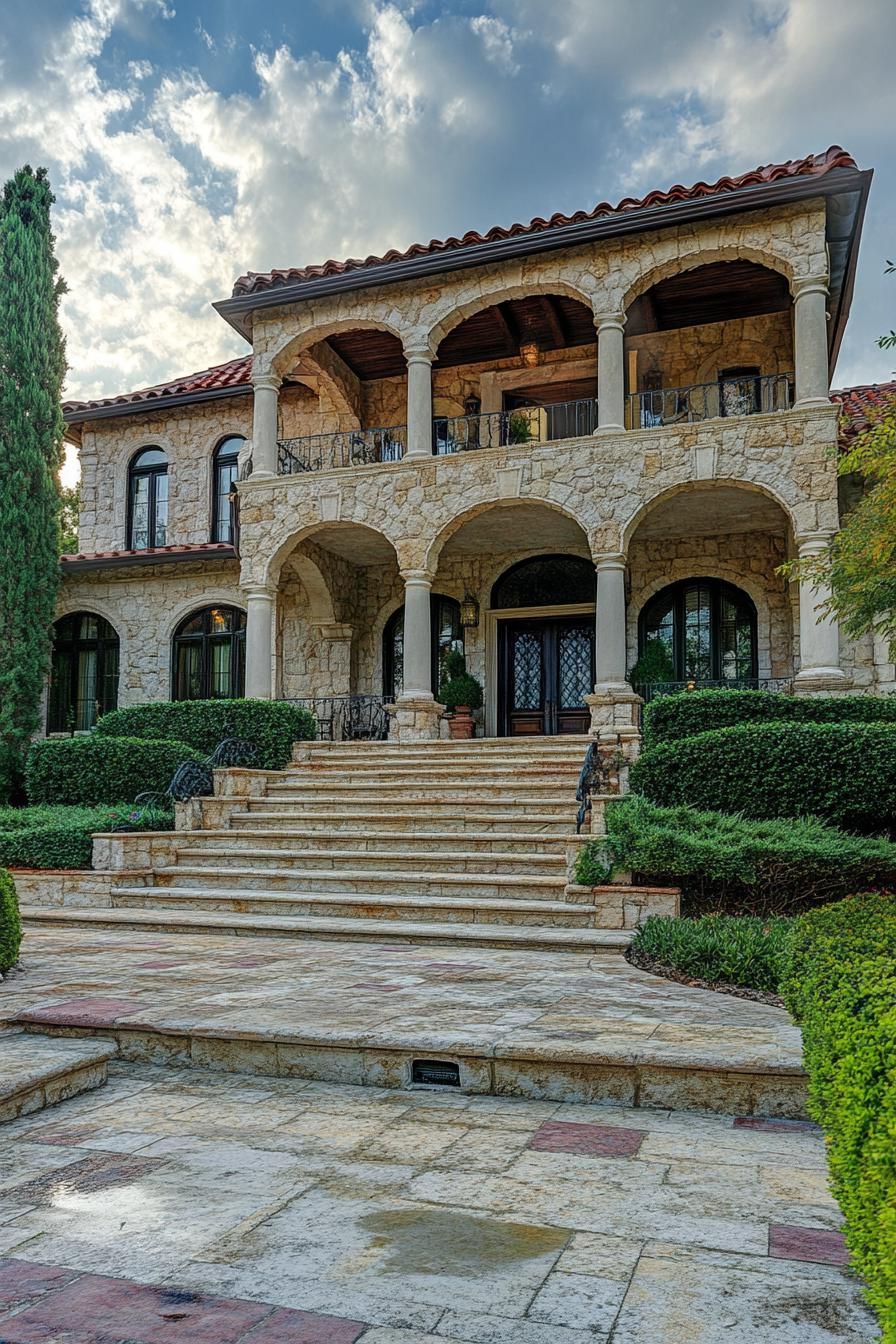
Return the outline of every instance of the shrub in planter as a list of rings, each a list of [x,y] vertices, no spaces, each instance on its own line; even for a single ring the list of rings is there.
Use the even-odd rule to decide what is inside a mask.
[[[281,769],[290,762],[293,742],[315,739],[317,730],[315,717],[306,709],[283,702],[252,699],[154,702],[119,709],[103,716],[97,724],[97,733],[104,737],[129,737],[145,739],[171,739],[186,743],[204,755],[210,754],[225,738],[234,737],[250,740],[258,747],[260,769]]]
[[[98,804],[132,800],[140,793],[166,790],[178,765],[187,760],[202,760],[204,755],[179,741],[153,741],[91,734],[67,739],[51,739],[35,742],[29,750],[26,766],[26,790],[30,803]]]
[[[731,985],[776,994],[789,965],[794,919],[780,917],[762,918],[745,916],[706,915],[700,918],[665,919],[654,916],[647,919],[637,933],[631,947],[632,959],[636,965],[649,961],[711,983]]]
[[[888,830],[896,824],[896,723],[795,723],[774,722],[750,724],[710,731],[648,748],[631,769],[631,788],[660,805],[683,805],[738,813],[755,818],[818,816],[837,825],[866,832]]]
[[[0,868],[0,974],[4,973],[16,964],[21,943],[22,934],[15,885],[9,873]]]
[[[143,809],[137,814],[131,805],[86,807],[74,806],[36,806],[17,809],[0,808],[0,863],[12,868],[67,869],[91,868],[93,833],[110,831],[123,824],[130,829],[149,830],[171,830],[174,824],[173,810]]]
[[[683,904],[689,910],[746,911],[760,915],[781,913],[836,899],[864,886],[896,884],[896,846],[885,840],[858,838],[814,820],[751,821],[741,817],[683,807],[660,807],[639,796],[630,795],[606,808],[607,836],[584,846],[577,861],[576,880],[588,884],[589,864],[609,853],[615,866],[632,871],[653,884],[682,886]]]
[[[480,707],[483,701],[483,689],[481,683],[466,671],[465,655],[458,650],[452,650],[447,656],[445,664],[445,677],[439,688],[439,701],[454,713],[449,725],[452,737],[468,738],[473,736],[472,711]]]
[[[643,731],[645,748],[703,732],[748,723],[778,721],[805,723],[896,723],[896,696],[795,696],[764,691],[712,689],[662,695],[645,706],[643,713]]]
[[[809,1075],[810,1112],[825,1130],[833,1191],[846,1218],[845,1234],[853,1266],[866,1281],[868,1298],[880,1317],[884,1344],[896,1344],[896,1039],[896,896],[879,893],[859,896],[804,916],[796,923],[790,971],[781,985],[786,1004],[802,1028],[804,1061]]]

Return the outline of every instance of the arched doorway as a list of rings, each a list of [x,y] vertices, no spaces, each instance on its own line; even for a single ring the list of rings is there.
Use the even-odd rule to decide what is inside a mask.
[[[533,557],[509,567],[492,586],[491,614],[501,616],[498,625],[498,733],[508,736],[575,734],[587,732],[591,716],[584,699],[594,687],[594,622],[595,572],[591,561],[575,555],[554,554]]]
[[[47,733],[88,731],[101,715],[116,708],[119,676],[119,638],[111,623],[90,612],[77,612],[57,620],[54,625],[51,672],[49,687]]]
[[[460,604],[453,598],[435,593],[430,597],[431,619],[432,686],[435,695],[444,678],[444,663],[449,652],[454,649],[464,651],[464,633],[460,617]],[[383,694],[392,702],[400,696],[403,682],[403,666],[404,606],[400,606],[391,616],[385,626],[383,636]]]
[[[639,658],[654,669],[652,676],[660,682],[693,682],[697,685],[750,685],[757,677],[757,609],[749,596],[733,584],[713,578],[693,578],[669,585],[658,593],[645,605],[639,620]]]

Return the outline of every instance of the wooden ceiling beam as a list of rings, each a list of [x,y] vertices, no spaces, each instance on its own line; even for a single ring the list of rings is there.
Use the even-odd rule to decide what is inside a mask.
[[[494,305],[494,310],[496,317],[496,322],[502,333],[510,355],[515,355],[519,352],[520,334],[517,322],[507,302]]]
[[[556,348],[564,348],[568,342],[568,337],[562,312],[552,295],[542,295],[540,299],[540,307]]]

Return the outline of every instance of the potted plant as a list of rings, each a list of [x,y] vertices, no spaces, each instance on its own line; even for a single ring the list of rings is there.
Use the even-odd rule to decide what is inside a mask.
[[[473,738],[474,730],[472,711],[480,707],[483,699],[482,683],[466,671],[466,661],[463,653],[456,649],[450,651],[445,660],[444,677],[439,690],[439,699],[451,713],[449,720],[449,728],[452,739]]]

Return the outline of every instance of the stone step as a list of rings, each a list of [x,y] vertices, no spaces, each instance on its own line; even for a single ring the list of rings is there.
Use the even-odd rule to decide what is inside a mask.
[[[315,938],[336,941],[368,941],[392,944],[416,943],[437,946],[467,946],[579,952],[618,956],[631,943],[631,931],[615,930],[466,924],[438,922],[418,923],[371,919],[340,919],[207,913],[188,911],[59,908],[23,906],[21,912],[27,926],[97,928],[116,930],[247,935],[259,937]]]
[[[422,818],[416,811],[385,810],[365,808],[347,810],[318,810],[310,802],[297,806],[284,799],[269,809],[266,805],[268,800],[251,800],[248,811],[232,813],[230,826],[236,831],[292,828],[321,831],[326,834],[344,830],[352,834],[360,827],[370,830],[382,824],[397,832],[412,834],[424,825],[427,834],[456,835],[482,834],[492,831],[516,838],[537,832],[543,836],[567,836],[574,832],[574,814],[568,809],[528,811],[522,814],[509,810],[467,814],[452,806],[435,813],[429,808]]]
[[[119,887],[111,890],[114,909],[171,910],[199,910],[207,912],[291,916],[308,916],[345,919],[359,918],[395,921],[434,922],[540,927],[595,928],[598,922],[596,907],[563,902],[489,899],[472,900],[464,897],[392,896],[377,898],[364,894],[334,892],[329,894],[308,892],[300,888],[293,892],[235,891],[223,885],[203,891],[192,887],[176,888]]]
[[[575,789],[558,790],[554,784],[536,783],[495,785],[474,783],[468,780],[454,783],[397,785],[388,781],[380,784],[373,780],[358,785],[341,781],[305,781],[287,784],[279,782],[268,789],[266,801],[309,801],[331,805],[349,807],[356,804],[381,804],[412,805],[418,811],[430,804],[449,804],[483,808],[490,804],[507,805],[517,808],[543,804],[559,806],[567,800],[572,811],[575,807]]]
[[[53,1039],[17,1032],[10,1034],[4,1033],[2,1041],[2,1067],[0,1071],[0,1122],[32,1113],[103,1085],[107,1078],[107,1060],[118,1053],[114,1041],[92,1039]]]
[[[289,851],[297,857],[321,851],[342,855],[352,851],[381,855],[386,852],[399,850],[404,854],[419,857],[422,850],[428,854],[456,855],[461,847],[466,855],[496,855],[508,850],[514,859],[532,855],[550,855],[563,859],[566,843],[575,838],[567,835],[547,835],[543,832],[525,832],[489,831],[464,833],[461,841],[459,832],[421,831],[384,828],[336,831],[325,825],[327,817],[321,817],[319,827],[281,827],[245,824],[241,819],[239,827],[178,833],[177,839],[184,852],[199,848],[232,853],[238,846],[252,845],[268,851],[275,849]]]
[[[178,848],[175,861],[178,866],[208,866],[218,870],[249,866],[253,868],[288,867],[303,874],[334,869],[369,874],[430,871],[472,874],[520,874],[562,876],[566,874],[566,856],[562,847],[550,854],[526,852],[459,852],[456,843],[452,852],[424,849],[411,852],[405,848],[335,850],[324,836],[315,848],[262,847],[243,838],[241,843],[231,835],[229,846],[208,846],[204,844],[186,844]],[[203,832],[196,839],[204,840]]]
[[[391,741],[297,742],[294,747],[295,755],[356,756],[375,759],[387,756],[408,757],[474,756],[481,759],[486,756],[495,754],[545,756],[583,755],[592,739],[586,735],[565,735],[556,737],[513,737],[427,740],[411,743],[399,743]]]
[[[384,870],[372,872],[360,867],[313,871],[303,869],[237,865],[227,868],[228,885],[251,894],[258,890],[268,891],[293,890],[299,883],[304,891],[352,893],[381,898],[395,895],[449,896],[460,893],[469,898],[512,898],[518,895],[532,899],[551,900],[564,899],[566,875],[544,876],[437,871],[411,872]],[[155,888],[193,886],[207,888],[220,883],[221,865],[213,862],[206,867],[194,863],[155,867],[151,872]]]

